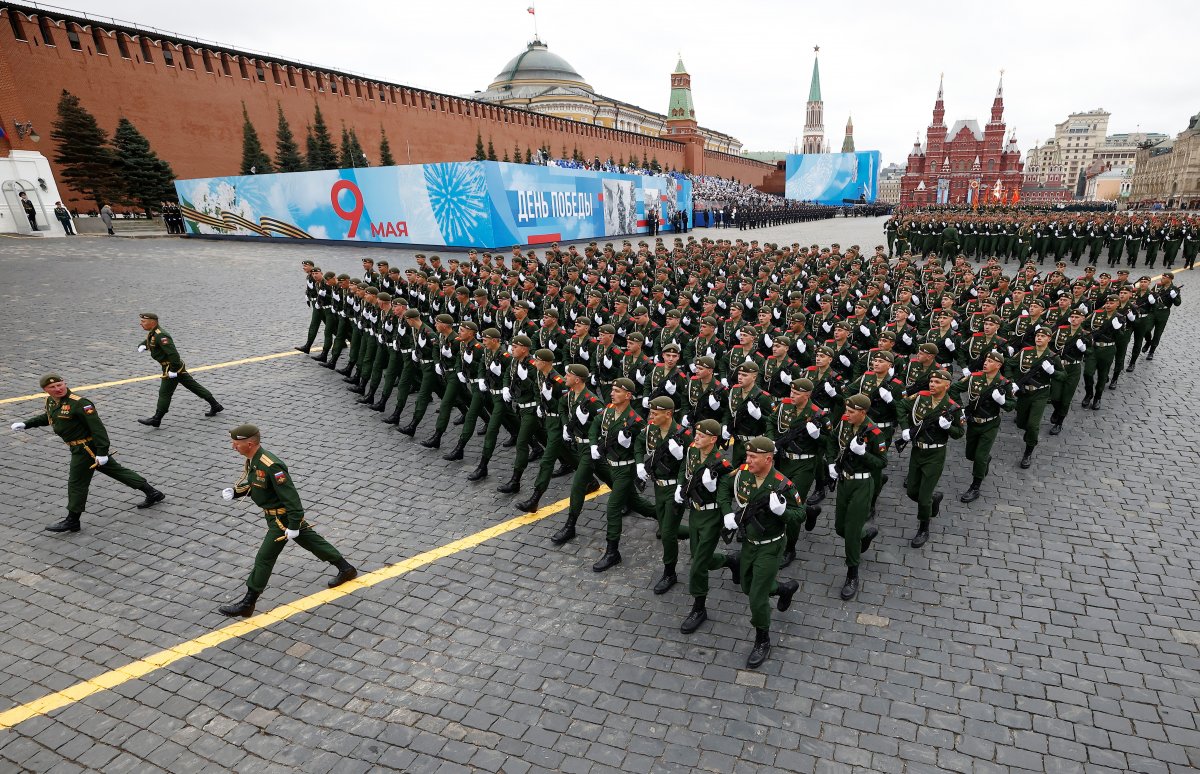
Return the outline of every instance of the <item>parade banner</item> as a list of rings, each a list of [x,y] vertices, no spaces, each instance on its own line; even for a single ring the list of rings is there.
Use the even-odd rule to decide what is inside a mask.
[[[180,180],[174,182],[188,232],[197,235],[334,240],[487,249],[648,233],[647,213],[657,213],[661,231],[670,231],[671,216],[679,209],[691,210],[691,182],[668,175],[642,176],[510,163],[474,161]]]
[[[826,205],[840,205],[852,203],[874,203],[878,190],[878,173],[882,156],[878,150],[851,153],[823,154],[790,154],[786,156],[785,171],[785,197],[792,200],[811,201]]]

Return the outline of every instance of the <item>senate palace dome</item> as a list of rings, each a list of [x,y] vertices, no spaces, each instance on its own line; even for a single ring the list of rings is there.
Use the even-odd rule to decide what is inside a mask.
[[[580,87],[590,91],[591,87],[585,82],[582,77],[565,59],[549,51],[548,46],[535,38],[524,51],[507,62],[488,89],[518,88],[522,83],[540,84],[558,82]]]

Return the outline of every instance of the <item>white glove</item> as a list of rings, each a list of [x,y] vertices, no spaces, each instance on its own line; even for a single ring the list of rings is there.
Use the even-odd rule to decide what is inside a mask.
[[[484,378],[478,378],[477,383],[478,389],[483,390],[487,390],[486,381]]]
[[[964,378],[969,378],[972,373],[969,367],[964,366],[961,373]]]
[[[562,437],[565,442],[570,442],[571,438],[568,427],[564,426],[562,430]]]
[[[956,345],[952,339],[946,338],[944,341],[945,346],[949,352],[954,352],[956,349]]]
[[[507,387],[503,387],[501,393],[502,397],[505,402],[510,402],[512,399],[511,390]]]
[[[641,370],[635,371],[635,378],[638,384],[645,385],[645,374]]]
[[[679,505],[685,504],[684,503],[681,486],[677,486],[674,493],[674,502]]]
[[[762,411],[754,400],[749,400],[747,403],[747,413],[754,419],[760,419],[762,416]]]
[[[147,346],[144,344],[140,344],[137,350],[139,353],[148,351],[147,350]]]
[[[417,344],[419,348],[424,348],[427,343],[426,337],[422,335],[422,336],[418,337]]]
[[[717,487],[717,480],[707,468],[702,472],[701,483],[709,492],[715,492]]]
[[[832,398],[837,396],[837,391],[830,382],[826,382],[824,388],[827,395]]]
[[[638,478],[643,481],[647,480],[649,476],[644,463],[639,463],[636,467],[636,473]]]
[[[827,467],[828,476],[831,480],[835,481],[839,478],[836,464],[830,463]]]
[[[1169,291],[1169,297],[1174,300],[1177,296],[1177,291],[1173,289]]]
[[[1118,317],[1114,317],[1112,321],[1113,328],[1118,330],[1123,327],[1123,324]]]
[[[628,435],[625,431],[620,430],[617,437],[618,444],[625,448],[630,448],[632,441],[632,437]]]
[[[783,497],[778,494],[779,493],[772,492],[769,497],[769,509],[776,515],[781,515],[785,512],[787,504]]]
[[[676,392],[676,387],[673,381],[667,381],[664,385],[664,391],[669,395],[674,395]]]
[[[498,376],[502,374],[502,367],[498,361],[493,361],[489,366],[489,370],[494,374]]]
[[[541,406],[539,404],[536,408],[536,415],[538,418],[542,418],[544,414],[543,415],[543,410]]]
[[[223,500],[230,501],[234,499],[235,495],[235,490],[232,488],[224,488],[221,492],[221,496]]]
[[[11,424],[11,431],[19,431],[23,430],[27,427],[24,422],[16,422]]]
[[[1127,319],[1131,322],[1136,321],[1136,317],[1135,313],[1131,310],[1126,315]]]
[[[871,332],[869,328],[865,325],[859,325],[859,331],[865,336],[869,336]]]
[[[178,377],[178,372],[172,371],[168,371],[167,373],[167,377],[171,379],[174,379]]]
[[[691,423],[689,417],[685,414],[681,420],[681,425],[685,427],[689,427]]]
[[[724,377],[720,379],[720,382],[723,387],[728,388],[729,384],[728,379]]]
[[[884,401],[884,402],[889,404],[893,402],[894,398],[893,393],[885,387],[880,387],[878,391],[880,396]]]
[[[819,438],[820,433],[820,429],[815,423],[811,422],[807,422],[805,427],[808,434],[813,440]]]
[[[1147,300],[1149,304],[1152,304],[1156,303],[1156,298],[1154,294],[1150,294],[1147,296]]]
[[[668,450],[673,457],[678,460],[682,459],[684,451],[684,447],[672,438],[668,440]]]
[[[850,444],[850,450],[855,454],[860,456],[865,455],[866,447],[865,443],[859,442],[856,438],[852,438]]]
[[[737,529],[737,525],[736,518],[734,513],[726,513],[723,520],[725,529],[732,531]]]
[[[938,423],[940,428],[944,430],[948,430],[952,427],[952,423],[947,417],[943,416],[939,418]]]
[[[785,385],[790,385],[793,380],[790,374],[786,371],[781,371],[780,376],[781,382]]]
[[[798,352],[802,354],[806,353],[807,347],[806,343],[802,339],[796,340],[796,348]]]
[[[106,464],[109,460],[109,455],[96,455],[95,460],[97,466],[102,466]]]
[[[839,362],[845,367],[851,367],[851,362],[847,355],[843,353],[839,357]]]
[[[1055,370],[1054,364],[1047,360],[1042,362],[1041,366],[1043,371],[1049,375],[1054,374]]]
[[[720,408],[720,403],[715,396],[710,394],[708,398],[708,403],[711,410],[716,410]]]
[[[588,423],[590,416],[589,412],[584,411],[581,406],[577,406],[576,412],[576,416],[580,423],[580,424],[585,425]]]
[[[285,535],[288,540],[294,540],[299,536],[300,532],[299,530],[285,529]]]
[[[590,455],[592,460],[600,460],[600,451],[597,445],[593,444],[590,448]]]
[[[1078,351],[1082,352],[1086,351],[1086,346],[1085,342],[1081,339],[1076,339],[1076,346]],[[1113,322],[1116,322],[1115,318]]]
[[[728,441],[731,436],[727,427],[723,425],[721,429],[721,434],[722,440]]]
[[[444,372],[443,368],[440,363],[435,365],[435,373],[439,376],[443,376]]]
[[[911,429],[907,428],[902,430],[901,437],[905,442],[911,441],[912,436]]]
[[[1001,393],[999,389],[993,389],[991,396],[994,402],[1002,406],[1006,403],[1006,398],[1003,393]]]
[[[646,409],[650,408],[650,400],[648,396],[647,397],[643,397],[642,402],[642,407]]]
[[[456,373],[457,380],[463,384],[467,384],[468,380],[465,372],[461,371]]]
[[[904,332],[901,337],[902,341],[907,345],[911,345],[913,343],[912,339],[910,335]]]

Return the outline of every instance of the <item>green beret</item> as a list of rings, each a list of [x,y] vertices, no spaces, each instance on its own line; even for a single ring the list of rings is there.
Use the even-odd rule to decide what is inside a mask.
[[[850,322],[845,320],[841,320],[836,323],[834,327],[842,329],[849,331],[853,330],[853,326]]]
[[[475,332],[479,331],[478,324],[471,320],[467,320],[461,322],[459,326],[462,329],[466,329]]]
[[[386,292],[379,292],[377,295],[377,299],[380,301],[390,302],[392,298],[391,294]]]
[[[582,379],[587,379],[590,374],[589,369],[585,366],[581,364],[573,364],[567,367],[567,373]]]
[[[938,354],[938,349],[937,345],[930,343],[923,343],[918,347],[919,351],[928,354],[934,355]]]
[[[663,410],[674,411],[675,407],[674,401],[670,397],[664,396],[660,396],[650,402],[650,408],[656,410]]]
[[[985,316],[984,323],[994,323],[998,325],[1002,323],[1001,318],[997,315],[992,314]]]
[[[1035,328],[1035,335],[1039,335],[1044,334],[1049,336],[1053,335],[1051,329],[1044,325],[1040,325]]]
[[[584,317],[580,317],[573,323],[577,327],[582,326],[586,328],[591,326],[588,320]]]
[[[550,308],[544,311],[543,318],[550,318],[557,319],[561,316],[558,310],[554,308]]]
[[[478,298],[484,298],[488,297],[488,293],[486,289],[482,288],[479,288],[475,290],[473,295]]]
[[[832,358],[834,354],[833,348],[828,346],[819,346],[817,350],[816,354],[823,354],[827,356]]]
[[[500,331],[495,328],[486,328],[482,333],[483,338],[498,339],[501,337]]]
[[[639,316],[648,314],[648,308],[644,306],[637,306],[631,311],[632,316]]]
[[[1087,313],[1081,308],[1077,307],[1070,310],[1069,316],[1083,316]],[[1110,298],[1115,300],[1117,296],[1109,296],[1104,299],[1105,304]]]
[[[891,351],[881,350],[876,350],[871,352],[870,356],[871,360],[880,359],[885,360],[889,363],[894,362],[895,355]]]
[[[712,316],[708,316],[701,318],[700,323],[703,325],[716,326],[717,324],[716,318]]]
[[[752,438],[747,444],[747,452],[752,453],[774,454],[776,449],[774,441],[767,437],[762,435]]]
[[[623,296],[614,296],[611,300],[614,305],[619,304],[623,304],[628,305],[629,301],[627,297]]]
[[[546,362],[554,362],[556,358],[552,350],[542,348],[544,349],[538,349],[534,354],[536,359]]]
[[[336,279],[339,281],[348,280],[350,279],[350,274],[342,273],[337,275]]]
[[[774,342],[782,345],[788,347],[793,343],[791,337],[787,336],[777,336],[774,340]]]
[[[242,424],[230,430],[230,435],[233,440],[245,440],[253,438],[257,438],[260,434],[259,428],[255,425],[251,424]]]
[[[614,325],[608,324],[604,324],[599,328],[599,332],[603,334],[616,334],[616,329]]]
[[[709,356],[701,356],[695,361],[697,366],[713,369],[716,365],[714,358]]]
[[[698,422],[695,426],[696,431],[712,436],[718,436],[721,432],[721,425],[717,420],[709,418]]]
[[[627,341],[631,341],[644,342],[645,338],[643,333],[635,331],[627,335]]]
[[[378,294],[379,290],[378,288],[374,286],[369,285],[364,288],[364,294],[373,296]]]
[[[672,352],[678,354],[682,351],[681,350],[678,344],[672,342],[664,346],[660,352],[665,353]]]
[[[336,274],[332,271],[326,271],[323,276],[325,280],[334,279],[336,278]]]
[[[803,291],[793,291],[789,293],[789,300],[803,300]]]
[[[930,375],[931,378],[935,378],[947,381],[951,381],[951,377],[949,371],[942,369],[937,369],[932,371]]]
[[[358,287],[363,287],[363,281],[357,278],[353,278],[349,281],[352,286]]]
[[[434,322],[451,325],[454,323],[454,319],[452,315],[443,313],[437,315]]]
[[[897,337],[895,331],[883,331],[879,333],[878,339],[882,340],[886,340],[895,341]]]
[[[666,318],[682,318],[682,312],[676,309],[672,309],[665,314]]]
[[[615,380],[611,385],[615,388],[619,388],[631,393],[635,391],[635,386],[633,380],[623,377]]]
[[[524,334],[520,334],[512,338],[511,343],[518,346],[532,347],[533,343],[529,336]]]
[[[420,313],[418,310],[410,308],[404,314],[404,319],[420,319]]]
[[[40,377],[39,384],[42,389],[51,384],[65,381],[59,374],[50,373]]]
[[[753,337],[757,337],[758,333],[757,329],[753,325],[747,324],[740,328],[737,332],[738,336],[744,334],[749,335]]]
[[[146,319],[153,320],[157,322],[159,318],[157,314],[152,312],[145,312],[138,315],[142,319]]]
[[[792,390],[796,390],[804,392],[811,392],[814,388],[814,384],[810,379],[802,377],[793,381],[790,386]]]
[[[847,407],[863,410],[869,409],[871,405],[871,399],[866,395],[860,393],[849,398],[846,402]]]
[[[737,371],[751,373],[758,373],[760,369],[757,363],[751,359],[747,359],[738,366]]]
[[[1005,356],[1000,351],[996,350],[992,350],[987,354],[986,359],[994,360],[1002,365],[1005,361]]]
[[[402,294],[397,293],[392,299],[392,303],[394,311],[396,307],[403,306],[407,307],[409,304],[408,299]]]

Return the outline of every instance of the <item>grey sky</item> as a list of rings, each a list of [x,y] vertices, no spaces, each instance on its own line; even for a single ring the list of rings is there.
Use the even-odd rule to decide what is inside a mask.
[[[840,4],[779,0],[667,3],[638,0],[539,0],[536,18],[541,39],[576,68],[597,92],[662,113],[668,104],[670,74],[680,52],[692,78],[696,114],[702,125],[737,136],[748,150],[789,150],[802,130],[814,45],[819,45],[827,138],[832,150],[839,150],[848,113],[853,115],[857,148],[882,150],[884,163],[903,162],[916,136],[929,122],[940,71],[945,73],[946,124],[965,117],[986,123],[1000,72],[1004,68],[1005,119],[1024,150],[1049,136],[1070,111],[1103,108],[1111,112],[1110,132],[1142,130],[1177,134],[1200,108],[1200,60],[1196,40],[1200,3],[1164,0],[1146,7],[1104,0],[1083,3],[1010,1],[1002,4],[868,1]],[[486,88],[503,65],[532,39],[534,17],[526,12],[530,0],[441,0],[437,2],[230,2],[148,4],[141,0],[58,0],[73,9],[153,27],[447,93],[466,94]]]

